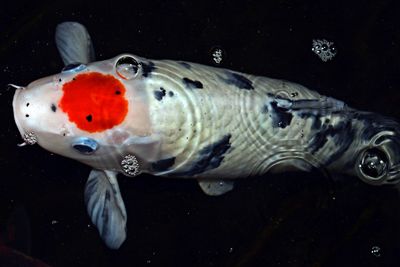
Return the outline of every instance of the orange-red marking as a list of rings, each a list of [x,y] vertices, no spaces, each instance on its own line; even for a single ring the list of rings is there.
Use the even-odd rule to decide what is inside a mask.
[[[111,75],[106,75],[95,72],[78,74],[72,81],[68,82],[63,85],[63,95],[59,103],[59,107],[67,114],[70,121],[76,124],[78,128],[90,132],[100,132],[111,128],[123,122],[128,112],[128,102],[125,98],[125,88],[122,83]]]

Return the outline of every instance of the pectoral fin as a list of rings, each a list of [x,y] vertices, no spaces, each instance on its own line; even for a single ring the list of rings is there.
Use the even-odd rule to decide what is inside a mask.
[[[108,247],[114,249],[118,249],[124,241],[126,237],[126,225],[127,219],[125,207],[121,196],[115,172],[106,171],[92,170],[85,187],[85,201],[88,213],[92,221],[96,226],[102,238]]]
[[[205,194],[212,196],[217,196],[221,195],[230,191],[234,188],[234,182],[229,180],[198,180],[199,185]]]
[[[55,39],[58,50],[60,54],[65,65],[68,65],[74,63],[82,63],[86,64],[95,60],[94,51],[91,39],[89,34],[84,26],[76,22],[65,22],[57,25]]]

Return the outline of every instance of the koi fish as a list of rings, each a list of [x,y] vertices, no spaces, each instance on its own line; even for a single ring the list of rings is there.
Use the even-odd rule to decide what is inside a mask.
[[[26,87],[16,87],[13,103],[15,121],[25,144],[37,144],[54,153],[77,160],[92,167],[85,189],[85,201],[88,213],[107,246],[113,249],[119,248],[126,238],[127,215],[116,177],[118,173],[133,177],[143,173],[168,177],[195,178],[206,194],[214,196],[223,194],[233,189],[235,179],[273,172],[282,172],[293,169],[305,171],[317,168],[333,173],[353,175],[372,185],[393,184],[400,180],[400,126],[395,120],[378,114],[355,110],[339,100],[319,94],[296,83],[241,73],[230,70],[181,61],[163,60],[151,60],[131,54],[122,54],[108,60],[95,62],[91,39],[85,27],[75,22],[66,22],[57,26],[55,40],[65,66],[61,72],[32,82]]]

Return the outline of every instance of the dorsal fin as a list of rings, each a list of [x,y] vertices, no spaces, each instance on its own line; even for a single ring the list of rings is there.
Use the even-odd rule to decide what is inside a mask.
[[[85,27],[81,24],[76,22],[64,22],[56,26],[58,27],[56,29],[55,39],[58,50],[65,65],[68,65],[74,63],[82,63],[86,64],[95,60],[93,45],[89,34]]]

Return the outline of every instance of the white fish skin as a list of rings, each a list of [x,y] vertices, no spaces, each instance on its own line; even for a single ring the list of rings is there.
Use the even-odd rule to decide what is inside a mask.
[[[193,178],[198,180],[203,191],[210,195],[220,195],[233,189],[233,179],[263,174],[272,171],[282,172],[292,169],[307,171],[313,168],[320,168],[330,173],[343,173],[357,176],[365,182],[375,185],[397,183],[400,178],[400,150],[399,125],[395,120],[373,113],[360,111],[350,108],[341,101],[321,95],[296,83],[241,73],[226,69],[211,67],[189,62],[166,60],[150,60],[131,54],[123,54],[107,60],[72,66],[62,72],[36,81],[23,88],[16,89],[13,104],[15,121],[22,136],[27,144],[37,143],[49,151],[83,162],[93,168],[85,193],[88,211],[107,245],[112,248],[118,248],[126,238],[126,213],[116,179],[117,173],[134,176],[141,172],[159,176]],[[69,51],[66,45],[61,53],[66,64],[70,64],[72,54],[74,59],[89,59],[91,43],[81,36],[89,36],[85,30],[76,36],[76,25],[66,24],[59,40],[68,39],[69,32],[86,47],[83,53],[75,47]],[[116,107],[110,105],[115,101],[97,102],[110,92],[128,108],[119,122],[106,127],[116,112]],[[122,162],[133,155],[141,171],[130,173]],[[66,94],[75,96],[73,108],[66,108]],[[82,118],[77,121],[72,118],[76,110],[82,111]],[[100,88],[98,93],[88,93],[93,86]],[[82,85],[84,79],[91,81],[89,88]],[[92,130],[93,124],[102,129]]]
[[[361,176],[356,160],[363,150],[380,145],[373,143],[378,139],[385,146],[397,145],[398,124],[393,120],[374,113],[362,112],[348,107],[342,101],[323,96],[296,83],[239,73],[234,71],[185,62],[165,60],[148,60],[128,53],[108,60],[87,64],[84,69],[77,72],[65,72],[33,82],[24,89],[17,89],[14,98],[14,112],[16,122],[22,135],[34,131],[39,145],[52,152],[81,161],[97,169],[124,172],[120,164],[124,155],[131,154],[136,156],[143,172],[159,175],[180,177],[230,179],[263,174],[271,169],[280,170],[290,166],[304,170],[314,167]],[[98,73],[111,76],[122,83],[126,91],[124,97],[129,104],[128,113],[121,123],[105,131],[90,132],[78,127],[59,106],[65,84],[85,73]],[[131,80],[121,79],[116,70],[116,65],[121,58],[132,58],[140,64],[137,76]],[[96,141],[99,148],[91,155],[82,154],[71,147],[74,140],[85,136]],[[379,180],[386,183],[393,179],[387,172],[387,177]],[[51,110],[51,105],[57,106],[57,113]],[[398,160],[392,155],[386,155],[391,160]],[[382,138],[390,140],[390,144],[382,142]],[[80,90],[83,99],[86,92]]]

